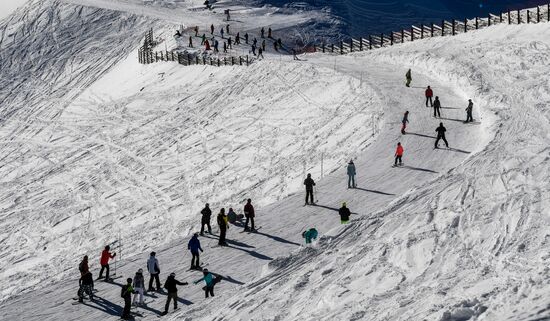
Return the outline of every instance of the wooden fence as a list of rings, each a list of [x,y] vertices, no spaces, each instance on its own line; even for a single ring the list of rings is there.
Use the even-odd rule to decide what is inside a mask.
[[[486,17],[481,18],[477,17],[473,19],[455,20],[447,21],[442,19],[441,24],[432,23],[428,25],[422,24],[418,26],[412,25],[410,29],[406,29],[388,34],[371,35],[366,38],[352,39],[334,44],[327,44],[315,45],[314,50],[317,52],[343,54],[359,51],[376,49],[426,38],[441,36],[449,36],[467,32],[472,30],[476,30],[502,23],[511,24],[550,22],[550,4],[534,8],[504,12],[498,15],[490,14]]]
[[[154,51],[153,49],[157,44],[154,40],[153,33],[153,29],[149,29],[145,34],[144,44],[138,50],[138,59],[140,64],[149,64],[164,61],[178,62],[180,64],[185,66],[196,65],[227,66],[228,65],[232,66],[236,65],[241,66],[249,66],[253,59],[249,58],[249,55],[236,57],[232,56],[227,56],[222,58],[216,57],[210,57],[200,56],[194,53],[185,53],[173,51]]]

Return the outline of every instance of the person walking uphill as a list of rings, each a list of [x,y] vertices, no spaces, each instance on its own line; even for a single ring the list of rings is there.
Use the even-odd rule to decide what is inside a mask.
[[[127,284],[122,286],[121,293],[121,297],[125,299],[124,300],[125,303],[121,317],[123,319],[127,320],[131,319],[130,311],[131,309],[131,295],[135,292],[132,286],[132,278],[128,278],[127,280]]]
[[[165,305],[165,310],[160,314],[165,316],[168,312],[170,301],[173,300],[174,307],[174,311],[178,309],[177,305],[178,301],[177,289],[177,285],[188,285],[188,283],[186,282],[181,282],[175,279],[175,274],[173,271],[169,276],[165,282],[164,287],[167,291],[168,292],[167,297],[167,301]]]
[[[347,205],[346,202],[343,202],[342,206],[339,210],[339,214],[341,219],[341,224],[347,224],[351,215],[351,213],[349,209],[348,209],[346,205]]]
[[[196,233],[195,233],[188,243],[188,250],[190,250],[192,257],[191,265],[190,269],[199,269],[200,267],[200,258],[199,251],[203,253],[203,249],[201,247],[200,242],[198,238],[198,234]]]
[[[412,81],[412,76],[411,69],[409,69],[406,74],[406,87],[410,87],[410,85]]]
[[[430,86],[428,86],[425,92],[426,100],[426,107],[433,107],[432,96],[433,98],[433,92]],[[428,106],[428,101],[430,104],[430,106]]]
[[[307,177],[304,181],[304,184],[306,188],[306,192],[305,205],[309,205],[310,203],[313,205],[315,205],[314,201],[313,188],[316,185],[314,181],[311,177],[311,174],[309,173],[308,172]],[[309,200],[312,202],[308,202],[308,198],[309,196]]]
[[[397,166],[399,160],[399,165],[402,165],[402,158],[404,151],[404,150],[400,142],[398,142],[395,154],[395,161],[394,166]]]
[[[226,235],[228,227],[229,228],[227,215],[225,214],[225,210],[223,207],[217,217],[217,222],[220,230],[219,243],[217,243],[221,246],[227,246],[226,239]]]
[[[472,114],[473,110],[473,103],[471,99],[469,99],[469,103],[467,109],[466,107],[467,117],[466,122],[473,122],[473,118]]]
[[[251,226],[250,231],[255,231],[254,219],[255,217],[255,211],[253,206],[251,203],[251,199],[248,199],[243,211],[246,219],[245,222],[244,231],[249,231],[248,224],[250,220]]]
[[[202,288],[205,292],[205,298],[209,298],[209,295],[213,297],[214,295],[214,286],[216,282],[213,275],[209,273],[208,269],[203,269],[203,277],[200,279],[194,282],[194,284],[197,284],[204,280],[206,284],[206,286]]]
[[[438,148],[438,144],[441,138],[443,140],[447,148],[449,147],[448,143],[445,136],[446,129],[441,122],[439,126],[435,131],[437,132],[437,137],[435,143],[435,147],[433,148]]]
[[[109,260],[115,257],[116,253],[111,254],[109,251],[110,251],[110,247],[108,244],[102,252],[100,260],[101,268],[98,279],[101,279],[103,276],[103,271],[106,270],[105,282],[106,281],[110,281],[109,274]]]
[[[441,107],[441,104],[438,96],[436,96],[435,99],[433,106],[434,112],[434,117],[441,117],[440,111]]]
[[[401,134],[405,135],[406,133],[406,127],[407,123],[409,123],[408,119],[409,111],[406,111],[403,118],[402,123]]]
[[[152,292],[153,290],[154,292],[153,285],[153,281],[156,281],[156,289],[157,291],[161,291],[161,286],[159,277],[160,271],[160,269],[158,261],[156,257],[156,251],[155,253],[154,251],[150,253],[150,257],[147,261],[147,268],[150,275],[148,291]]]
[[[356,169],[352,159],[350,161],[347,166],[348,184],[348,188],[356,188],[355,177],[356,173]]]
[[[202,216],[201,221],[201,228],[200,235],[204,237],[204,229],[205,225],[207,226],[209,235],[210,234],[212,234],[212,229],[210,224],[212,212],[210,208],[208,203],[205,203],[205,208],[200,211],[202,212],[200,212]]]

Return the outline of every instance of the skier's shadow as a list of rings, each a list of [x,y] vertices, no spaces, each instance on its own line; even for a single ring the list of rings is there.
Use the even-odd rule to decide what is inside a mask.
[[[180,303],[189,306],[187,305],[191,305],[194,303],[190,301],[185,299],[178,296],[178,302]],[[165,296],[168,294],[164,292],[161,292],[163,293],[159,293]],[[158,311],[159,315],[161,311],[155,310],[151,308],[151,311]]]
[[[477,125],[482,123],[479,122],[466,122],[465,120],[461,119],[456,119],[441,117],[438,119],[445,120],[459,122],[466,124],[473,124]]]
[[[94,299],[94,304],[89,303],[85,302],[83,303],[82,304],[87,306],[101,311],[114,316],[120,316],[122,313],[123,308],[120,306],[116,304],[104,299],[101,297],[95,296]]]
[[[337,208],[335,208],[323,205],[315,204],[316,205],[312,205],[314,206],[323,208],[331,210],[338,212],[339,212],[339,209]],[[359,215],[358,213],[352,212],[350,213],[353,215]],[[359,189],[361,188],[357,188],[355,189]]]
[[[462,153],[467,154],[471,154],[471,152],[459,149],[453,148],[449,148],[448,150],[450,151]]]
[[[433,136],[422,134],[410,132],[407,132],[406,135],[412,135],[426,138],[437,139],[435,138],[437,137]]]
[[[357,187],[353,189],[360,190],[367,192],[374,193],[382,195],[393,196],[395,196],[395,194],[388,193],[379,191],[366,189],[358,187]]]
[[[243,248],[236,247],[236,246],[229,245],[226,247],[230,248],[240,250],[249,254],[252,256],[262,260],[272,260],[274,259],[270,257],[252,250],[250,250]],[[227,239],[226,241],[228,241]]]
[[[282,238],[277,236],[264,233],[257,231],[254,233],[260,235],[265,236],[274,240],[282,243],[294,245],[299,246],[302,245]]]
[[[396,168],[403,168],[418,171],[426,172],[435,174],[439,174],[437,173],[439,172],[428,169],[423,168],[415,167],[405,165],[403,166],[399,166]]]
[[[452,107],[447,107],[449,106],[443,107],[442,105],[441,109],[454,109],[457,110],[462,108]]]

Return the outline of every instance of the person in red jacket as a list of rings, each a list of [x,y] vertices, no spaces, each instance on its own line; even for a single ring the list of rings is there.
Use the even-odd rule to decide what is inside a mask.
[[[254,220],[255,214],[253,205],[251,203],[251,199],[249,199],[248,198],[247,203],[244,207],[244,212],[246,219],[245,224],[244,231],[249,231],[248,226],[249,220],[251,223],[251,231],[255,231],[254,224]]]
[[[426,100],[426,107],[433,107],[432,96],[433,98],[433,92],[430,86],[428,86],[425,92]],[[428,101],[430,104],[430,106],[428,106]]]
[[[394,167],[395,165],[396,167],[399,160],[399,165],[402,165],[402,158],[404,150],[400,142],[398,142],[397,147],[395,154],[395,160]]]
[[[98,279],[102,279],[103,271],[106,270],[106,275],[104,280],[109,281],[109,259],[116,257],[116,253],[111,254],[109,251],[110,251],[110,247],[108,244],[102,252],[100,261],[101,267],[101,268]]]

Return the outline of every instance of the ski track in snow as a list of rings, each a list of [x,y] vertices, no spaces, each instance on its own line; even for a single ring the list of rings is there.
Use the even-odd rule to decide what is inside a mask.
[[[158,8],[136,7],[134,1],[95,3],[118,11],[73,6],[49,1],[35,1],[36,9],[27,12],[17,35],[27,36],[15,46],[3,35],[1,44],[2,66],[2,186],[0,194],[2,236],[0,281],[3,285],[1,315],[9,320],[80,320],[117,319],[122,305],[117,286],[96,282],[100,302],[83,305],[70,305],[77,289],[77,262],[85,252],[91,255],[91,269],[97,274],[98,249],[121,233],[125,250],[116,275],[130,276],[144,266],[148,251],[157,250],[163,277],[174,270],[179,280],[197,280],[201,273],[187,270],[190,258],[185,247],[189,234],[197,229],[198,212],[206,200],[214,209],[231,204],[240,213],[245,198],[252,196],[257,208],[258,233],[237,233],[241,228],[232,225],[228,235],[230,248],[218,248],[212,236],[201,238],[205,252],[201,257],[211,271],[227,277],[216,288],[216,297],[205,302],[199,285],[180,287],[181,311],[165,318],[179,320],[539,320],[550,318],[548,287],[548,176],[548,73],[549,25],[499,26],[455,37],[432,39],[349,56],[308,55],[301,63],[273,56],[248,68],[181,67],[166,63],[138,66],[135,50],[140,39],[132,39],[131,32],[158,23]],[[438,121],[424,105],[423,89],[430,84],[444,105],[442,115],[451,149],[432,149]],[[318,207],[303,207],[302,181],[306,171],[320,177],[320,152],[324,154],[325,178],[317,183]],[[356,158],[358,189],[346,190],[345,163],[351,157]],[[164,308],[165,295],[157,295],[145,309],[137,308],[147,321]],[[302,248],[301,231],[315,225],[322,238],[312,247]],[[355,214],[350,225],[340,227],[337,209],[344,200]],[[79,30],[79,36],[32,32],[39,28],[59,28],[67,20],[67,30]],[[396,142],[403,142],[405,168],[391,168]],[[463,124],[468,97],[474,99],[474,124]],[[401,118],[405,110],[411,111],[408,136],[399,134]],[[61,56],[56,63],[33,54],[33,44],[48,54]],[[66,48],[85,53],[97,59],[71,59]],[[404,88],[404,72],[413,67],[413,88]],[[141,10],[154,19],[128,15]],[[109,35],[110,28],[119,28],[117,37]],[[106,24],[104,31],[93,23]]]

